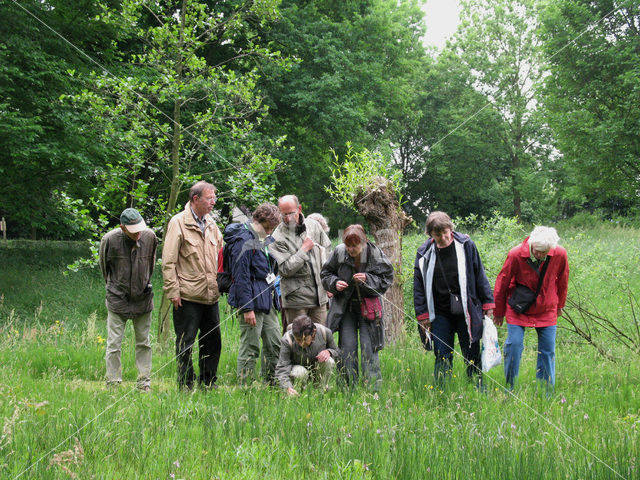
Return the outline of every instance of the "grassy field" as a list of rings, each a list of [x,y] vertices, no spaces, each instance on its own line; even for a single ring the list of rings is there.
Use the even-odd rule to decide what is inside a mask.
[[[505,391],[501,366],[486,374],[487,392],[479,392],[465,380],[461,358],[456,356],[452,381],[444,392],[433,385],[433,354],[422,351],[411,315],[411,302],[406,305],[408,338],[381,351],[384,385],[380,392],[334,389],[325,395],[308,388],[299,399],[287,399],[281,392],[261,386],[239,389],[235,377],[238,328],[228,311],[222,310],[223,353],[220,366],[220,389],[210,393],[181,393],[176,390],[173,345],[158,345],[153,326],[154,370],[150,395],[136,392],[132,332],[129,325],[123,348],[124,385],[113,391],[103,383],[106,328],[103,283],[98,271],[86,270],[63,276],[66,265],[82,252],[82,245],[61,243],[0,242],[0,478],[68,479],[137,478],[167,479],[414,478],[557,478],[578,479],[640,478],[638,459],[640,416],[640,370],[638,349],[624,347],[611,332],[595,327],[591,333],[614,361],[603,357],[562,321],[558,334],[556,391],[549,399],[535,383],[535,334],[528,332],[519,386],[512,395]],[[603,225],[585,232],[575,229],[559,230],[571,263],[570,297],[590,302],[588,307],[615,321],[622,332],[637,340],[637,327],[627,291],[640,292],[640,231]],[[521,240],[523,232],[506,219],[486,223],[474,236],[492,282],[509,248]],[[410,280],[415,249],[425,239],[420,234],[405,237],[405,278]],[[153,280],[158,300],[161,278]],[[579,321],[577,310],[567,312]],[[498,330],[503,341],[506,329]]]

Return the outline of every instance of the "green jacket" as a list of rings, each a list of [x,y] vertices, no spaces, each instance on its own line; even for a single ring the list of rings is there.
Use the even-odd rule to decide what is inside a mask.
[[[296,342],[290,328],[281,339],[279,359],[276,368],[275,375],[281,387],[285,390],[293,385],[290,378],[290,374],[293,366],[298,365],[308,368],[313,368],[317,363],[316,356],[322,351],[326,349],[330,352],[332,358],[337,361],[340,356],[340,351],[337,347],[331,330],[316,322],[316,332],[314,340],[309,347],[305,348],[300,347]]]
[[[157,237],[151,229],[142,230],[139,240],[135,242],[125,235],[119,227],[105,234],[101,241],[99,252],[99,262],[106,285],[106,305],[108,310],[130,318],[136,317],[153,310],[153,293],[150,287],[156,257]]]
[[[282,304],[284,308],[309,308],[324,305],[329,301],[321,282],[320,273],[322,266],[323,250],[331,246],[331,242],[319,223],[301,216],[304,226],[304,231],[298,234],[281,224],[277,228],[272,235],[275,241],[269,248],[269,251],[278,263],[278,271],[281,277],[281,290]],[[301,250],[302,243],[308,235],[316,244],[308,253]]]

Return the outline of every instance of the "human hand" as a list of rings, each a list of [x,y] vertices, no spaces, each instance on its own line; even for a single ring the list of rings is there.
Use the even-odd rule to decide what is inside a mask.
[[[310,237],[306,237],[303,242],[301,248],[304,252],[306,252],[310,251],[313,247],[315,245],[313,241]]]
[[[431,321],[427,318],[428,319],[420,320],[418,322],[420,326],[425,332],[430,331],[431,325]]]
[[[331,356],[330,352],[326,349],[319,352],[319,353],[316,357],[317,361],[321,363],[323,363],[327,361]]]
[[[483,310],[484,315],[489,317],[493,319],[493,309]]]
[[[497,317],[499,316],[494,316],[493,319],[494,324],[498,327],[502,326],[504,319],[504,317],[503,316]]]
[[[329,292],[327,292],[328,299],[329,298],[333,298],[333,293]]]
[[[360,283],[363,284],[366,280],[366,274],[364,273],[355,273],[353,276],[353,278],[356,283]]]
[[[340,280],[339,279],[336,283],[336,290],[338,291],[342,291],[348,287],[348,283],[344,281]]]
[[[255,327],[256,323],[256,319],[254,311],[250,311],[248,312],[244,312],[243,317],[244,315],[244,321],[250,326]]]
[[[181,297],[175,297],[170,299],[171,302],[176,309],[182,306],[181,299]]]
[[[563,315],[563,308],[558,308],[557,312],[557,316],[559,317]]]
[[[299,396],[299,393],[292,387],[288,387],[287,390],[287,394],[292,397]]]

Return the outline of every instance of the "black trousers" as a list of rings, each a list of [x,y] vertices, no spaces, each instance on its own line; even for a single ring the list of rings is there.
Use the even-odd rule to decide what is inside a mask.
[[[194,343],[199,330],[199,370],[198,383],[205,388],[212,387],[217,379],[217,371],[222,347],[218,303],[207,305],[183,300],[181,307],[173,309],[173,319],[176,338],[176,354],[178,370],[178,383],[180,388],[193,388],[195,377],[191,356]]]

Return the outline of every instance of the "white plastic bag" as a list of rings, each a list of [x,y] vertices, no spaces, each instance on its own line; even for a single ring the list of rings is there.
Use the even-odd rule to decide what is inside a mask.
[[[500,364],[502,360],[502,357],[499,345],[497,330],[491,318],[484,316],[483,323],[482,348],[481,354],[482,372],[488,372],[493,367]]]

